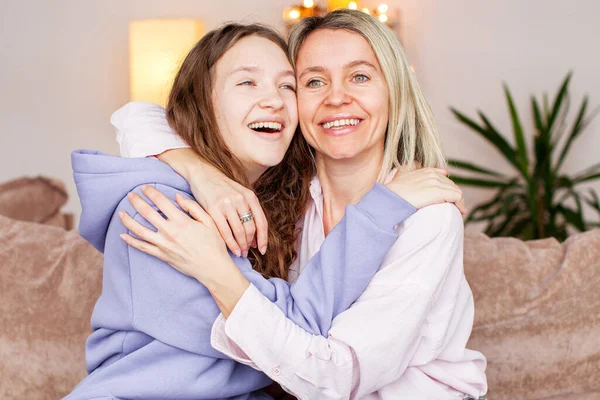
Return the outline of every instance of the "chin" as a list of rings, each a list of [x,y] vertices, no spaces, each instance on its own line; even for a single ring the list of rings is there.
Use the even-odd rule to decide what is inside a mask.
[[[285,153],[280,155],[271,155],[267,157],[262,158],[259,160],[257,160],[258,164],[266,168],[270,168],[276,166],[282,162],[284,158],[285,154]]]
[[[320,152],[325,156],[332,159],[339,160],[347,159],[351,159],[355,157],[360,153],[357,149],[353,148],[346,148],[334,147],[330,148],[320,149]]]

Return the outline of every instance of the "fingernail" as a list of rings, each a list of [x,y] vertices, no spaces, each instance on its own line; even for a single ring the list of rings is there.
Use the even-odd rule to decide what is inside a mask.
[[[247,258],[248,254],[248,251],[244,251],[243,253],[243,257],[246,258]]]
[[[141,187],[142,190],[146,190],[148,186],[146,185],[142,185],[142,189]]]
[[[263,255],[266,253],[267,247],[268,246],[264,246],[260,249],[260,253]]]
[[[240,250],[237,250],[233,253],[238,257],[242,256],[241,255],[241,254]]]
[[[125,213],[123,211],[119,211],[119,213],[118,213],[120,218],[123,218]]]
[[[178,194],[177,192],[175,196],[177,200],[181,200],[183,196],[179,193]]]
[[[126,239],[126,238],[125,234],[120,234],[120,238],[125,241]]]
[[[127,197],[130,201],[133,197],[133,192],[129,192],[127,195]]]

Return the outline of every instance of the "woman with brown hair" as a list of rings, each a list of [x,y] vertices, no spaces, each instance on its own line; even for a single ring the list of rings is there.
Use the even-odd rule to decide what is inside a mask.
[[[202,235],[191,239],[194,251],[202,253],[207,266],[229,260],[222,272],[237,271],[241,274],[227,278],[227,284],[239,289],[248,282],[292,321],[311,333],[325,336],[334,317],[349,307],[364,289],[396,239],[395,226],[423,206],[453,198],[460,201],[460,191],[437,172],[411,172],[394,179],[389,188],[377,184],[357,205],[348,205],[344,219],[331,231],[319,254],[308,263],[303,274],[291,287],[283,280],[296,257],[297,224],[306,210],[311,174],[311,152],[301,136],[295,134],[297,123],[294,73],[287,58],[285,42],[272,29],[257,25],[230,24],[208,33],[187,56],[177,76],[170,95],[167,116],[171,124],[198,155],[238,184],[254,187],[269,222],[269,252],[253,249],[247,258],[228,254],[224,243],[211,218],[187,207],[191,189],[183,178],[157,159],[123,159],[85,150],[72,153],[75,180],[82,205],[80,234],[104,253],[103,289],[92,316],[92,332],[85,347],[88,375],[66,399],[251,399],[265,397],[257,391],[271,382],[264,374],[214,350],[210,342],[210,331],[222,305],[230,301],[214,300],[211,293],[222,290],[220,279],[202,279],[202,284],[170,267],[164,261],[128,246],[121,238],[154,239],[158,233],[151,226],[165,234],[172,227],[183,229],[194,221],[173,204],[173,200],[202,223]],[[241,225],[253,219],[251,212],[233,216]],[[130,225],[147,226],[143,232],[126,229]],[[143,200],[142,195],[155,203],[154,208]],[[178,234],[171,239],[186,239]],[[432,174],[436,184],[430,184]]]

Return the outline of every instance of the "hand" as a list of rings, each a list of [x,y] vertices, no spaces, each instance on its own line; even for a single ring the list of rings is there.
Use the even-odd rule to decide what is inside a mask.
[[[268,241],[268,225],[266,217],[255,193],[251,190],[226,177],[221,171],[208,164],[191,149],[175,149],[163,153],[157,157],[168,164],[184,177],[190,184],[193,193],[197,201],[212,218],[229,249],[238,256],[247,257],[250,246],[257,247],[262,254],[266,252]],[[249,211],[253,212],[253,220],[242,223],[239,217]]]
[[[139,214],[157,229],[156,232],[141,225],[125,212],[119,212],[120,218],[126,228],[140,238],[139,240],[128,234],[122,234],[121,238],[129,245],[139,250],[156,257],[168,263],[182,273],[194,278],[207,285],[215,281],[215,274],[223,275],[224,271],[219,268],[223,265],[233,264],[219,232],[210,216],[194,201],[177,194],[176,200],[180,207],[191,215],[193,219],[177,208],[172,201],[152,186],[143,186],[142,191],[168,218],[164,218],[138,194],[132,192],[128,194],[128,199]]]
[[[446,170],[434,168],[423,168],[414,170],[406,170],[400,169],[395,176],[386,186],[418,209],[431,205],[447,202],[454,203],[460,211],[463,216],[467,213],[462,190],[452,181],[447,177],[448,173]]]

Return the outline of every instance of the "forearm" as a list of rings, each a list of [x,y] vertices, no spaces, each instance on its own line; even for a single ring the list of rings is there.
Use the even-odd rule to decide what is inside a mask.
[[[181,149],[174,149],[168,150],[158,155],[157,158],[167,164],[180,175],[190,183],[193,179],[202,179],[202,177],[206,176],[208,171],[215,170],[215,168],[206,162],[196,153],[190,148],[183,148]]]

